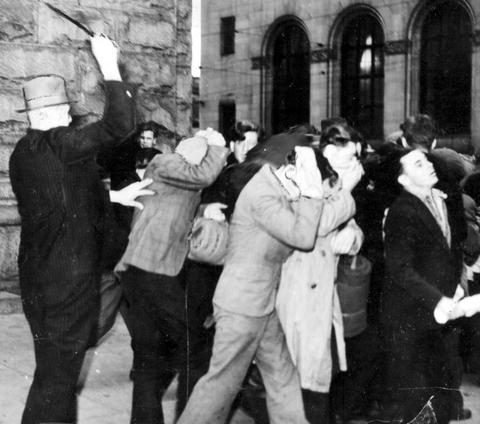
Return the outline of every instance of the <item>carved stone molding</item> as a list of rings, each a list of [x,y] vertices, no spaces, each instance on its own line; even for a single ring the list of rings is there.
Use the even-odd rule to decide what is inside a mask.
[[[406,54],[411,44],[409,40],[394,40],[392,41],[386,41],[384,46],[384,50],[386,55],[397,55]]]
[[[312,50],[311,55],[311,63],[322,63],[327,62],[330,60],[335,59],[334,51],[332,49],[325,47],[320,48],[315,50]]]
[[[254,70],[259,70],[265,67],[266,62],[264,56],[258,56],[256,57],[252,57],[251,60],[251,69]]]

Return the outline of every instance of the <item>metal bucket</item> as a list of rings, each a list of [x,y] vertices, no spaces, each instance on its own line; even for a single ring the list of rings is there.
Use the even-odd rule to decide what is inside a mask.
[[[342,312],[344,328],[344,337],[347,338],[356,336],[365,330],[367,326],[367,304],[370,282],[371,269],[372,267],[369,260],[360,255],[354,256],[342,255],[339,259],[336,284]]]

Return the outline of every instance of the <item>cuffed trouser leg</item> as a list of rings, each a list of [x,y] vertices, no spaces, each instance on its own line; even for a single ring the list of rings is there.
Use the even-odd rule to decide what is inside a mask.
[[[272,423],[305,424],[305,420],[298,379],[286,347],[283,334],[275,313],[265,317],[251,317],[232,313],[215,307],[216,331],[210,367],[206,375],[200,379],[186,407],[177,424],[221,424],[225,423],[233,403],[253,359],[257,353],[257,362],[265,380],[269,407]],[[284,412],[287,418],[283,422],[281,416]],[[287,405],[280,405],[283,401]]]

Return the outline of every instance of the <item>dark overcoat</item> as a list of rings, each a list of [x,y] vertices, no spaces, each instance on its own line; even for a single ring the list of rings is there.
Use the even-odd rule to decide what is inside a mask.
[[[21,238],[18,262],[19,268],[21,292],[24,301],[32,298],[41,299],[45,306],[62,302],[74,292],[85,276],[98,272],[105,223],[104,218],[108,200],[108,193],[102,185],[95,160],[96,155],[101,149],[110,147],[125,138],[134,128],[133,98],[122,82],[106,81],[105,85],[106,101],[103,119],[80,129],[69,127],[59,127],[44,131],[30,129],[24,137],[18,142],[10,159],[10,178],[21,218]]]
[[[464,234],[457,221],[457,213],[454,202],[446,202],[451,233],[451,244],[450,247],[434,217],[423,202],[416,196],[404,191],[391,206],[385,222],[385,253],[387,274],[383,291],[382,314],[386,325],[407,330],[425,330],[439,328],[439,324],[435,322],[433,312],[442,296],[453,297],[461,276],[462,268],[462,257],[461,242]]]

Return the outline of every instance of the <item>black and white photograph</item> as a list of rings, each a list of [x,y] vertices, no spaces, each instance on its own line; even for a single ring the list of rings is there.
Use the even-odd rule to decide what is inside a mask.
[[[0,0],[0,424],[480,424],[480,0]]]

